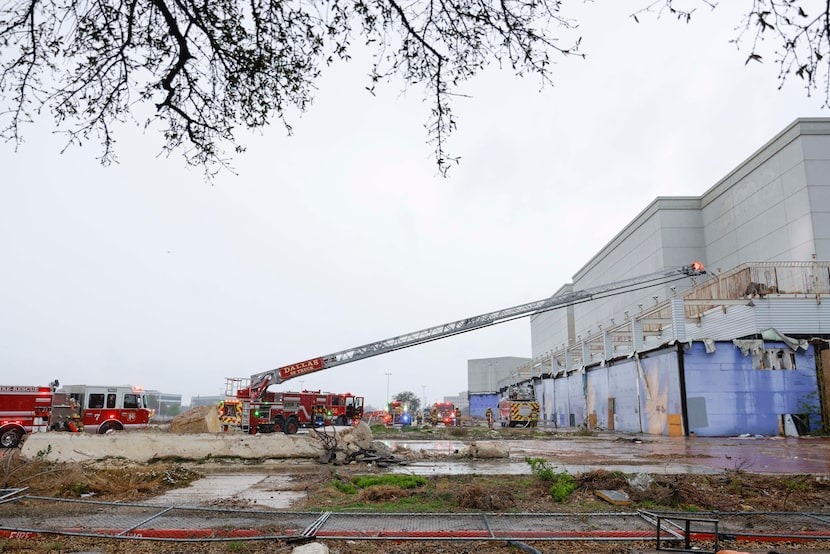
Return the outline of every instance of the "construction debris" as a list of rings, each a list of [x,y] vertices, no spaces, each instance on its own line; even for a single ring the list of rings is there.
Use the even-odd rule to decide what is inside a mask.
[[[216,433],[220,431],[220,427],[217,410],[215,406],[200,406],[189,410],[173,418],[170,424],[170,432],[180,434]]]
[[[314,429],[311,435],[323,443],[323,452],[319,459],[322,463],[347,464],[354,462],[359,463],[370,463],[382,468],[392,464],[400,464],[405,465],[406,461],[395,456],[383,442],[373,441],[371,430],[365,422],[361,422],[354,427],[343,429],[332,427],[323,427]]]
[[[623,506],[632,504],[632,501],[626,492],[618,490],[598,490],[594,493],[602,499],[612,504]]]

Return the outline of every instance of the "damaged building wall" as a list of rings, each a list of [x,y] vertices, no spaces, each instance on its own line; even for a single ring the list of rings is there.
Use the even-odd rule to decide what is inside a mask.
[[[536,381],[536,396],[542,403],[542,419],[564,427],[582,425],[621,432],[681,436],[690,432],[698,436],[775,435],[782,433],[787,415],[799,421],[799,430],[803,432],[820,424],[814,347],[804,342],[794,350],[784,341],[708,341],[709,353],[704,343],[697,341],[684,347],[683,359],[689,429],[683,428],[683,402],[677,346],[672,346],[594,367]]]
[[[651,352],[646,355],[619,360],[607,365],[593,368],[587,372],[586,403],[589,423],[595,423],[598,428],[611,429],[616,431],[662,435],[681,435],[680,418],[682,405],[680,395],[679,375],[676,350],[672,348]]]
[[[540,417],[542,421],[551,423],[558,427],[573,427],[586,423],[586,413],[585,408],[586,404],[583,383],[584,372],[574,371],[567,374],[561,374],[557,379],[545,378],[534,382],[535,396],[541,402],[540,409]]]
[[[577,291],[666,267],[676,267],[699,259],[714,273],[728,270],[745,262],[823,260],[830,260],[830,187],[826,179],[830,165],[830,118],[802,118],[794,122],[699,197],[657,197],[574,275],[572,288]],[[622,321],[654,303],[654,297],[662,301],[673,294],[668,285],[643,288],[633,293],[613,295],[576,306],[569,323],[565,310],[554,310],[535,316],[531,321],[531,350],[534,360],[576,342],[597,330],[599,325],[606,327]],[[678,281],[676,291],[679,295],[689,283]]]
[[[588,423],[616,431],[682,434],[692,431],[699,435],[778,434],[786,414],[804,413],[806,406],[816,405],[816,413],[830,414],[827,387],[818,387],[812,353],[799,350],[791,356],[770,342],[765,351],[776,350],[775,359],[766,358],[776,369],[752,370],[752,356],[744,356],[731,340],[755,336],[767,329],[821,341],[830,339],[826,298],[830,284],[830,182],[830,118],[799,118],[699,197],[658,197],[585,264],[563,288],[582,290],[660,268],[679,266],[698,260],[708,267],[709,275],[695,279],[691,297],[685,281],[646,287],[580,304],[569,310],[551,310],[531,317],[531,350],[534,363],[560,378],[537,383],[537,399],[543,398],[544,419],[566,427]],[[695,342],[679,361],[675,347],[660,346],[673,340]],[[682,297],[685,309],[679,317],[672,307],[671,319],[657,311]],[[687,391],[685,403],[680,402],[680,378],[685,372]],[[635,358],[621,358],[638,351],[645,356],[638,367]],[[707,355],[701,341],[706,339],[716,350]],[[792,358],[796,369],[785,369]]]
[[[813,347],[809,345],[804,349],[791,350],[784,342],[758,341],[763,348],[747,350],[747,354],[731,342],[716,342],[714,352],[707,353],[703,343],[695,342],[685,355],[685,368],[686,386],[689,409],[689,431],[699,436],[729,436],[743,434],[778,435],[781,431],[783,416],[790,414],[812,414],[818,420],[818,408],[816,366]]]

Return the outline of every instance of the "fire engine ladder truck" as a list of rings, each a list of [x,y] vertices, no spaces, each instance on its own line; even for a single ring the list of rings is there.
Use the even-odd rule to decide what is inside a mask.
[[[425,329],[338,352],[290,365],[262,372],[251,376],[250,381],[251,392],[258,397],[272,384],[278,384],[299,376],[420,344],[459,334],[532,314],[560,308],[614,294],[619,294],[635,287],[663,284],[685,278],[698,276],[706,273],[704,266],[699,261],[688,265],[666,269],[600,286],[551,297]]]
[[[244,433],[250,433],[250,402],[243,402],[242,405],[241,424],[241,428]]]
[[[237,390],[249,388],[249,380],[242,378],[226,378],[225,393],[225,398],[233,398],[237,396]],[[240,425],[243,432],[248,433],[250,430],[250,403],[246,402],[242,402],[241,409],[241,421]]]

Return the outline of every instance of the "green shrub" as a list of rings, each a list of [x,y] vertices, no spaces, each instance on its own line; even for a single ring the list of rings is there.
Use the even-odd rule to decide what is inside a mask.
[[[554,482],[550,489],[550,493],[555,502],[564,502],[576,487],[575,479],[569,474],[565,472],[561,472],[556,474],[555,473]]]
[[[335,481],[333,484],[334,488],[340,492],[346,494],[354,494],[357,492],[357,488],[350,482],[339,481]]]
[[[525,461],[531,466],[531,470],[534,475],[541,480],[546,481],[553,481],[556,474],[554,469],[547,460],[540,458],[534,458],[526,457]]]
[[[539,479],[543,481],[552,483],[549,491],[551,495],[556,502],[564,502],[576,487],[576,483],[573,477],[566,472],[556,472],[549,462],[542,458],[532,458],[526,457],[525,460],[531,467],[532,473]]]
[[[364,488],[383,485],[396,486],[403,489],[410,489],[419,487],[427,484],[427,480],[425,477],[410,475],[403,475],[390,474],[386,475],[357,476],[352,479],[354,486],[358,488]]]

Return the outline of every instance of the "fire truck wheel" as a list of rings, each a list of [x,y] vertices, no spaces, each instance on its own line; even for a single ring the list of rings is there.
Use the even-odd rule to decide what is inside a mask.
[[[17,446],[20,442],[23,434],[21,430],[16,428],[8,428],[0,431],[0,445],[4,448],[12,448]]]
[[[299,423],[297,418],[291,415],[286,422],[284,430],[285,434],[296,434],[299,428]]]
[[[346,419],[344,415],[339,415],[336,419],[335,425],[340,426],[345,426],[346,424]]]
[[[285,427],[284,421],[282,417],[276,416],[273,421],[274,428],[274,432],[283,432]]]
[[[116,431],[122,430],[121,426],[117,423],[113,422],[107,422],[102,424],[98,431],[98,434],[109,434]]]

